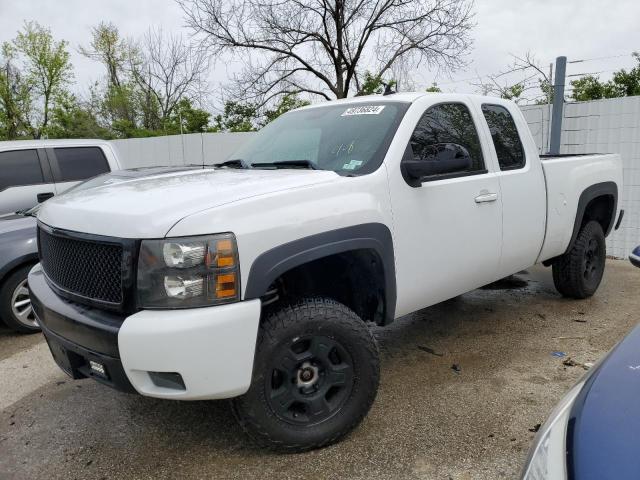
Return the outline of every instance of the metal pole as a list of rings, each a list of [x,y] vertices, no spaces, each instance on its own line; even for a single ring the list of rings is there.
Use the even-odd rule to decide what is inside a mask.
[[[543,141],[545,151],[549,152],[550,146],[551,119],[551,114],[552,94],[553,70],[553,63],[550,63],[549,66],[548,86],[547,93],[547,99],[546,112],[547,120],[546,139],[544,143]],[[544,127],[543,130],[544,133]]]
[[[182,163],[186,165],[185,152],[184,137],[183,128],[183,124],[181,112],[179,112],[180,131],[182,147]]]
[[[560,154],[562,120],[563,116],[564,94],[566,66],[567,59],[563,56],[556,58],[553,106],[551,122],[552,121],[550,140],[550,146],[549,153],[553,155]]]

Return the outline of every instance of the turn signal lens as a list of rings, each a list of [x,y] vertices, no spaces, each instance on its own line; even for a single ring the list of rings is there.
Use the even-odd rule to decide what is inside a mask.
[[[216,246],[216,266],[219,268],[230,267],[234,266],[235,262],[235,250],[233,242],[229,239],[224,239],[222,240],[218,240]]]
[[[236,273],[227,273],[225,274],[221,274],[216,276],[215,294],[217,298],[223,298],[232,297],[236,295]]]

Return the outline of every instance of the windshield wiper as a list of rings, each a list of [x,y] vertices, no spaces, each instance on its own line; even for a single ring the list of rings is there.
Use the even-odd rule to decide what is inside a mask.
[[[34,217],[36,216],[35,212],[30,212],[33,207],[31,208],[20,210],[15,212],[16,215],[26,216],[30,216]]]
[[[255,163],[251,164],[252,167],[257,168],[270,168],[274,169],[287,168],[305,168],[315,170],[318,168],[310,161],[305,159],[300,160],[289,160],[272,162],[262,163]]]
[[[233,168],[250,169],[251,165],[242,159],[232,159],[219,163],[213,164],[214,167],[219,168],[225,167],[229,168]]]

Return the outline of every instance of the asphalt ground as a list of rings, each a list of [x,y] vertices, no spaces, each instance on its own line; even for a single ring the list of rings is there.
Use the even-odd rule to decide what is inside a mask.
[[[597,361],[638,322],[640,271],[626,262],[609,260],[601,289],[590,300],[574,301],[561,298],[552,287],[549,268],[536,267],[514,277],[400,319],[389,327],[375,329],[382,356],[381,388],[371,412],[360,427],[341,443],[305,454],[279,455],[251,446],[233,419],[227,402],[181,402],[163,401],[119,393],[90,380],[72,381],[54,365],[41,335],[19,336],[0,328],[0,479],[61,479],[268,478],[438,479],[449,480],[517,478],[539,423],[543,422],[555,403],[586,371],[580,366],[564,366],[567,357],[580,364]],[[565,358],[555,357],[552,352],[564,352]]]

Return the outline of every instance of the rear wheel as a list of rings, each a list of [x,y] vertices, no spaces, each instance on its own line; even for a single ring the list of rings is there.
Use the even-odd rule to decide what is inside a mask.
[[[367,413],[375,398],[379,381],[379,362],[377,344],[365,323],[353,312],[343,305],[329,299],[305,299],[291,306],[284,307],[269,316],[260,326],[252,382],[248,392],[243,396],[233,400],[234,411],[241,425],[250,436],[263,445],[278,450],[295,452],[322,447],[337,441],[357,426]]]
[[[31,303],[27,277],[33,265],[28,265],[20,268],[11,274],[5,281],[0,289],[0,316],[8,327],[20,333],[35,333],[41,330],[36,320]]]
[[[605,267],[606,253],[606,244],[603,229],[597,221],[590,221],[582,227],[571,250],[555,261],[552,268],[554,284],[559,293],[564,296],[579,299],[583,299],[593,295],[601,283]]]

